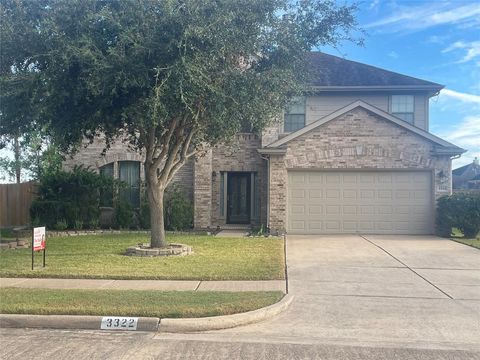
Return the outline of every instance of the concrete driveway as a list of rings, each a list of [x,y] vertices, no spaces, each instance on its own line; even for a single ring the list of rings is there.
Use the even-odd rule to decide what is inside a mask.
[[[295,300],[287,311],[269,322],[211,333],[215,339],[301,343],[323,343],[351,345],[432,349],[454,349],[480,351],[480,251],[452,241],[430,236],[340,236],[289,236],[287,243],[287,261],[290,293],[295,294]],[[189,335],[190,339],[209,339],[209,334]]]

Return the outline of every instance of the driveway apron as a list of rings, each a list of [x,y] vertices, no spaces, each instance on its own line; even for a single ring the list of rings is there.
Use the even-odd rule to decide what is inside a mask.
[[[215,338],[237,339],[259,341],[259,335],[268,341],[310,343],[330,343],[371,346],[413,347],[418,348],[480,350],[479,336],[480,328],[480,251],[452,241],[435,237],[347,235],[327,236],[290,236],[287,241],[287,258],[289,290],[296,298],[287,311],[269,322],[215,332]],[[207,339],[209,334],[199,334],[189,338]]]

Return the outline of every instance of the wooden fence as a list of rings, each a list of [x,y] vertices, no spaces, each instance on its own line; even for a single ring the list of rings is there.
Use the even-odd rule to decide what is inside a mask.
[[[37,184],[34,182],[25,182],[27,183],[13,184],[0,184],[0,228],[30,225],[30,216],[29,211],[32,201],[36,196],[36,192]]]

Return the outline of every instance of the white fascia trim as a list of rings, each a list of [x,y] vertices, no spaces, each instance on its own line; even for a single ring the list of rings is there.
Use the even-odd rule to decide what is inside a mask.
[[[388,113],[361,100],[358,100],[354,102],[300,129],[268,145],[267,148],[275,148],[283,145],[296,138],[305,134],[330,121],[353,110],[358,107],[360,107],[381,117],[420,136],[444,147],[451,148],[457,148],[460,150],[464,150],[430,133],[416,127]]]

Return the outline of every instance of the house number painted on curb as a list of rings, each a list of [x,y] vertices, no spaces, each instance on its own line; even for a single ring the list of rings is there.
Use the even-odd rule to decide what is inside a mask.
[[[137,330],[138,317],[103,317],[101,323],[101,330]]]

